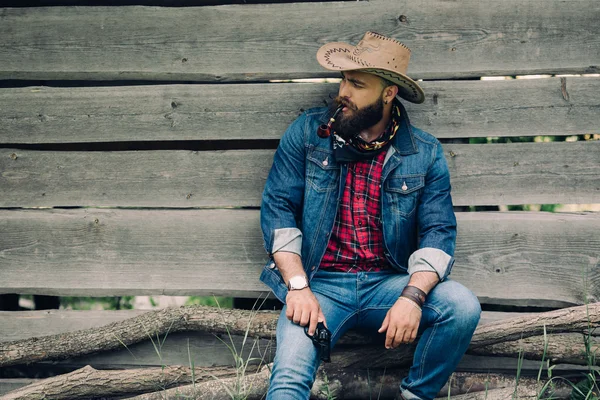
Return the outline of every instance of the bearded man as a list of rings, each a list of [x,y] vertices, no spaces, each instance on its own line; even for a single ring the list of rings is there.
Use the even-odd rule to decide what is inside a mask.
[[[392,349],[418,340],[412,366],[400,383],[397,399],[433,399],[449,378],[466,350],[479,320],[481,309],[477,298],[469,289],[449,278],[454,261],[456,222],[451,201],[449,172],[441,145],[435,137],[411,125],[399,97],[416,104],[424,101],[423,91],[415,81],[405,75],[411,50],[397,40],[368,31],[358,45],[328,43],[317,52],[317,61],[327,69],[342,72],[339,94],[331,108],[311,108],[292,123],[281,139],[263,194],[261,221],[266,250],[271,256],[260,277],[284,304],[277,326],[277,347],[267,399],[308,399],[325,348],[314,344],[311,337],[323,323],[330,333],[331,347],[350,328],[385,336],[385,349]]]

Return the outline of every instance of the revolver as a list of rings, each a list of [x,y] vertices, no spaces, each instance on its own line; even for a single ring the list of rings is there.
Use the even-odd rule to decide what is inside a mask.
[[[331,333],[325,326],[323,322],[318,322],[314,335],[312,336],[308,334],[308,325],[304,329],[305,333],[313,342],[319,351],[320,355],[320,359],[325,362],[330,362],[331,338]]]

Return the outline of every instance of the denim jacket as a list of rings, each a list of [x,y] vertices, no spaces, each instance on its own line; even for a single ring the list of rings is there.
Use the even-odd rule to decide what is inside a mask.
[[[309,281],[317,271],[331,235],[348,171],[347,164],[335,162],[331,137],[324,139],[316,135],[319,125],[328,122],[328,108],[314,108],[305,112],[290,125],[280,141],[263,193],[261,212],[261,223],[265,248],[270,257],[262,272],[260,279],[271,288],[278,299],[285,303],[287,288],[273,260],[272,254],[281,250],[299,254]],[[385,255],[392,267],[400,273],[411,274],[418,271],[435,271],[441,281],[447,278],[454,263],[456,224],[450,192],[450,176],[441,145],[435,137],[410,125],[405,109],[401,106],[402,123],[387,151],[381,178],[381,208]]]

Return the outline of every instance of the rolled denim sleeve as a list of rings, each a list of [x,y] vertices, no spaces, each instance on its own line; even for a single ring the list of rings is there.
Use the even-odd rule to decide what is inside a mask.
[[[269,255],[279,251],[289,251],[300,255],[302,244],[302,234],[299,226],[302,212],[305,180],[305,155],[304,138],[306,115],[302,114],[289,127],[284,134],[276,151],[271,169],[268,176],[263,193],[261,209],[261,224],[265,249]]]
[[[441,144],[437,141],[432,163],[428,170],[423,191],[418,208],[419,244],[419,249],[412,254],[409,259],[408,271],[411,275],[416,272],[423,271],[429,271],[436,272],[441,282],[450,274],[454,261],[454,255],[456,235],[456,221],[451,196],[450,175]]]

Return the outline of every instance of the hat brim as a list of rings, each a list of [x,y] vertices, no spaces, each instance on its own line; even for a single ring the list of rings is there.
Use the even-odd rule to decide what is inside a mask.
[[[417,104],[424,102],[425,98],[422,88],[412,79],[404,74],[389,69],[356,62],[348,57],[354,51],[355,47],[346,43],[340,42],[332,42],[324,45],[318,50],[316,57],[320,65],[326,69],[334,71],[341,71],[358,70],[376,75],[386,79],[397,85],[399,90],[398,95],[404,99]]]

